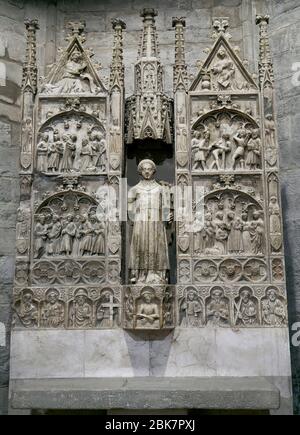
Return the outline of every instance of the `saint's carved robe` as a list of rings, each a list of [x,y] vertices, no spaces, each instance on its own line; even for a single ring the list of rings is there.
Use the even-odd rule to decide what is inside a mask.
[[[169,261],[167,234],[164,219],[164,214],[168,207],[164,187],[154,180],[149,181],[143,180],[129,191],[129,217],[134,221],[130,253],[130,262],[129,269],[134,272],[139,276],[143,275],[148,283],[153,279],[155,280],[159,276],[163,279],[170,268]]]

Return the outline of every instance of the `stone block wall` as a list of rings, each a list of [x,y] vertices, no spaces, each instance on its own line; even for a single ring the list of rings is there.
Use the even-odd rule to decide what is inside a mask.
[[[285,246],[287,281],[287,285],[289,300],[289,317],[291,329],[293,324],[300,321],[300,188],[300,76],[292,69],[300,71],[300,37],[299,33],[300,5],[298,1],[289,0],[283,1],[273,0],[269,8],[269,12],[272,17],[271,32],[271,38],[274,60],[279,140],[280,142],[282,191],[285,237]],[[300,415],[300,347],[291,346],[293,374],[295,413]]]
[[[144,7],[154,7],[158,9],[157,23],[162,62],[165,67],[166,92],[172,94],[172,69],[174,61],[174,31],[172,24],[172,16],[185,16],[187,20],[186,41],[187,61],[190,75],[195,74],[197,70],[196,61],[206,59],[203,50],[211,45],[210,33],[212,16],[226,16],[230,18],[232,39],[236,45],[242,45],[241,57],[249,59],[251,72],[257,71],[258,47],[258,30],[255,24],[255,14],[268,12],[271,16],[271,39],[273,51],[277,92],[277,105],[280,141],[285,225],[287,271],[291,325],[300,319],[300,293],[298,286],[300,279],[300,196],[299,178],[300,174],[300,149],[298,145],[300,138],[300,82],[293,71],[293,65],[300,61],[300,38],[299,33],[300,9],[299,0],[183,0],[96,0],[12,0],[8,1],[0,0],[0,228],[0,414],[5,413],[8,381],[9,354],[10,299],[12,286],[14,263],[16,214],[18,201],[18,160],[20,136],[20,89],[25,42],[23,21],[25,17],[38,18],[41,28],[38,34],[39,75],[46,75],[49,66],[54,62],[57,47],[65,45],[64,24],[73,19],[85,19],[87,24],[88,46],[94,49],[96,59],[102,63],[102,75],[108,76],[111,59],[113,37],[110,19],[121,18],[127,23],[124,45],[126,88],[127,96],[133,93],[133,66],[137,56],[140,24],[139,11]],[[296,412],[300,413],[300,348],[292,347]]]
[[[23,32],[24,6],[21,2],[14,2],[0,1],[0,132],[0,415],[5,414],[7,409],[8,382],[9,376],[9,338],[11,314],[11,298],[14,269],[16,214],[19,200],[18,165],[18,159],[20,143],[20,108],[22,65],[25,44]]]

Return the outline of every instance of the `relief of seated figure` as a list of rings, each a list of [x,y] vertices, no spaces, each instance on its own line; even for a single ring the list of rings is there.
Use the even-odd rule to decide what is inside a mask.
[[[62,78],[55,84],[46,85],[45,88],[46,93],[51,93],[55,92],[63,94],[76,93],[95,93],[99,90],[95,82],[93,77],[87,72],[87,65],[83,58],[83,55],[79,51],[75,50],[71,55],[65,66]]]

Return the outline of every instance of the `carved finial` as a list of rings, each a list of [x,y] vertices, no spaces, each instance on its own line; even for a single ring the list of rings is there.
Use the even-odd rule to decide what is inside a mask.
[[[23,66],[23,75],[22,86],[23,92],[30,92],[35,94],[37,89],[37,74],[36,49],[36,31],[39,29],[38,20],[33,20],[25,19],[26,35],[26,57],[25,62]]]
[[[158,14],[157,10],[156,10],[153,8],[145,8],[141,11],[140,15],[143,19],[144,17],[144,22],[148,21],[152,21],[153,25],[155,22],[155,18]]]
[[[256,24],[260,26],[259,47],[259,71],[260,83],[263,88],[265,80],[271,81],[273,84],[274,76],[273,65],[270,46],[269,39],[268,30],[268,26],[270,18],[268,15],[262,16],[264,15],[256,15]]]
[[[185,60],[185,44],[184,31],[186,24],[185,17],[178,18],[176,17],[172,19],[172,25],[175,29],[175,54],[174,77],[174,91],[181,87],[186,90],[188,85],[187,68]]]
[[[213,40],[214,39],[216,39],[222,34],[226,39],[230,39],[231,38],[231,34],[226,30],[229,28],[229,18],[227,17],[214,17],[213,20],[213,25],[214,31],[212,35]]]
[[[114,30],[116,29],[120,29],[125,30],[126,28],[126,23],[120,19],[112,19],[112,26]]]
[[[141,35],[141,39],[139,51],[139,57],[158,57],[159,53],[158,46],[158,38],[156,29],[155,24],[155,18],[158,14],[157,11],[151,8],[144,8],[140,15],[143,19],[143,25],[144,23],[143,29]]]
[[[72,38],[76,36],[80,41],[83,44],[86,40],[84,30],[85,32],[86,22],[84,21],[71,21],[67,23],[66,27],[69,32],[69,33],[66,38],[66,39],[69,43],[72,39]]]
[[[124,84],[124,74],[123,51],[123,30],[127,28],[125,22],[119,19],[112,19],[112,25],[114,32],[113,54],[112,59],[110,78],[110,85],[112,88],[114,84],[117,83],[121,86],[125,85]]]
[[[184,30],[185,26],[186,28],[186,23],[185,18],[176,18],[176,17],[172,19],[172,25],[175,29],[175,64],[178,65],[185,65],[185,47]]]
[[[256,23],[257,25],[266,24],[268,25],[270,20],[270,16],[268,15],[257,15],[256,18]]]

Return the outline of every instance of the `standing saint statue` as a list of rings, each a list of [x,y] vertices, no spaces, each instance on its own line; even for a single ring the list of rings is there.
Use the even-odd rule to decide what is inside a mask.
[[[169,187],[162,185],[155,180],[156,166],[154,162],[150,160],[142,160],[138,167],[138,171],[142,178],[140,182],[129,191],[128,206],[129,217],[133,223],[133,231],[130,250],[130,260],[129,267],[131,274],[131,283],[163,284],[167,283],[168,275],[170,268],[168,249],[167,231],[166,226],[172,222],[173,216],[170,205],[170,192]]]

